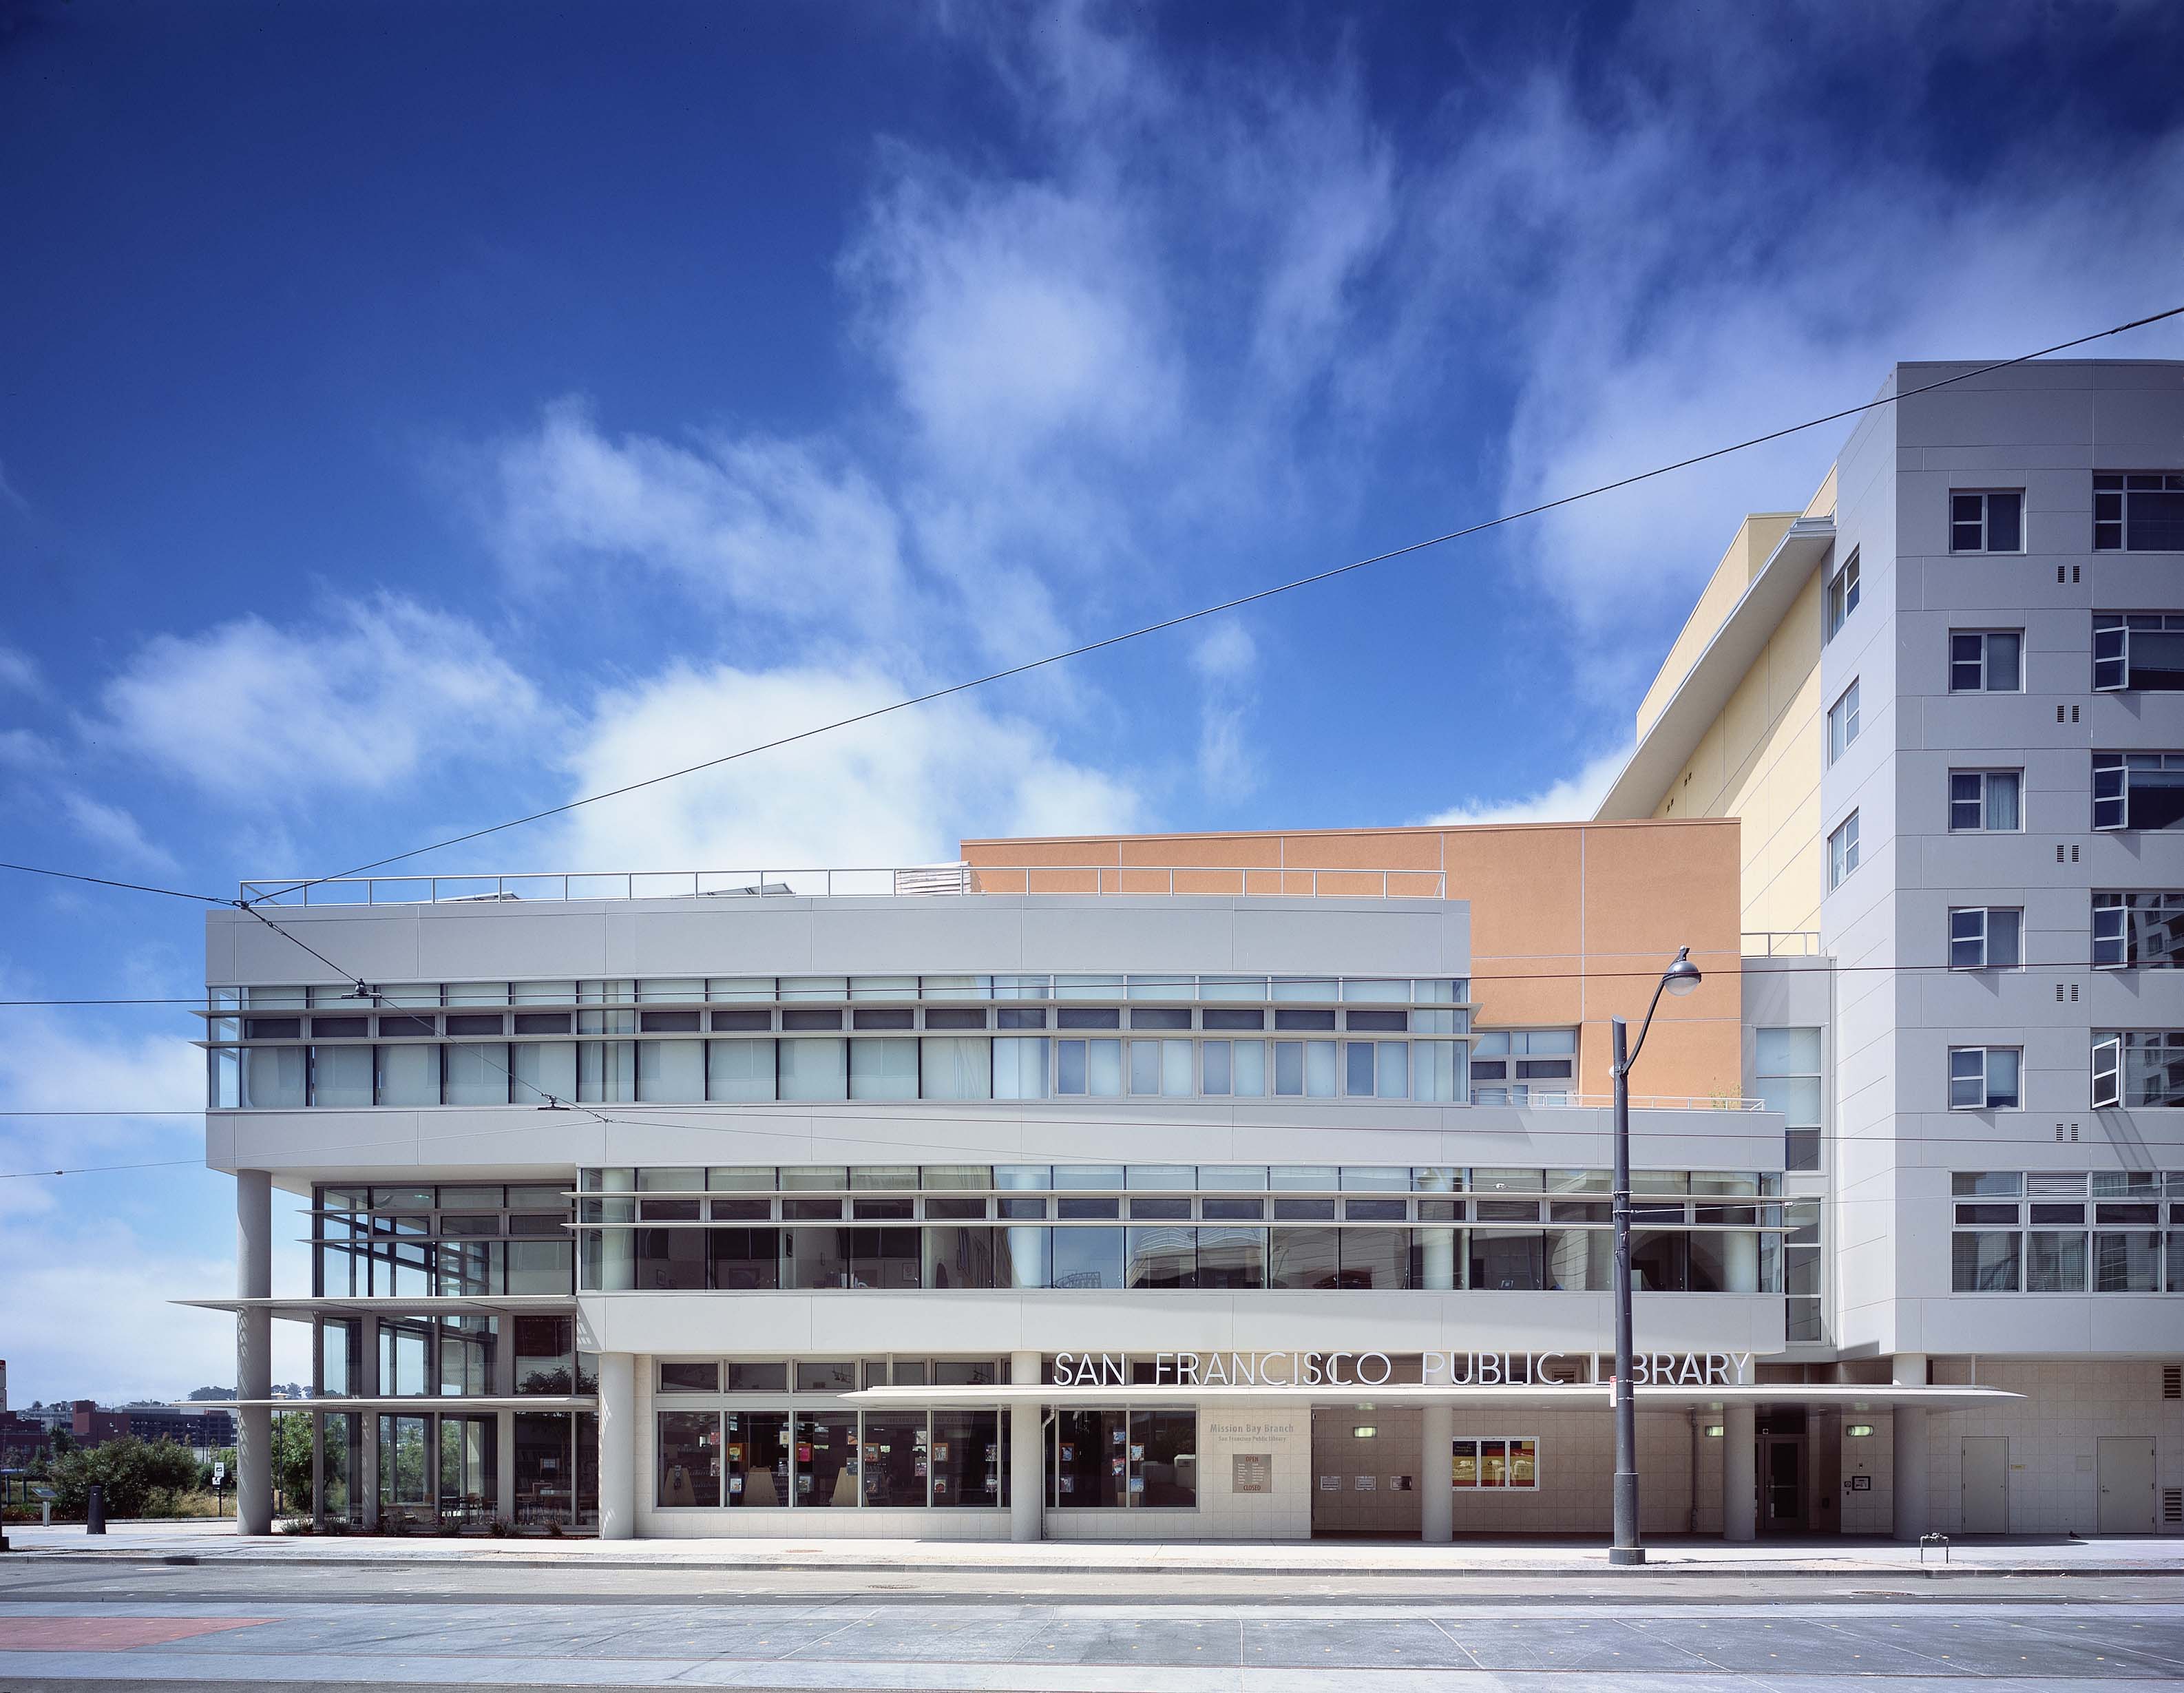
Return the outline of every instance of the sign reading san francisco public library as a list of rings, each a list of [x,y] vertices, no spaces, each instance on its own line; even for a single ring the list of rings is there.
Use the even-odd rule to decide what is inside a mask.
[[[1143,1386],[1300,1388],[1378,1388],[1394,1384],[1395,1359],[1381,1351],[1193,1352],[1160,1351],[1151,1354],[1151,1383],[1134,1380],[1129,1353],[1056,1353],[1052,1383],[1057,1386],[1117,1387]],[[1418,1355],[1423,1385],[1580,1387],[1603,1384],[1597,1356],[1588,1351],[1425,1351]],[[1633,1359],[1632,1380],[1639,1386],[1741,1385],[1749,1383],[1752,1352],[1639,1353]]]

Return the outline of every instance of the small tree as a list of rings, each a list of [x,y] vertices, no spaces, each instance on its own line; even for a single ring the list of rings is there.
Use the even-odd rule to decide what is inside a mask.
[[[148,1443],[125,1434],[93,1447],[56,1454],[48,1477],[56,1491],[56,1504],[64,1515],[81,1515],[87,1511],[90,1486],[103,1485],[105,1509],[114,1518],[142,1517],[164,1494],[169,1499],[194,1489],[199,1475],[196,1462],[189,1450],[169,1440]]]

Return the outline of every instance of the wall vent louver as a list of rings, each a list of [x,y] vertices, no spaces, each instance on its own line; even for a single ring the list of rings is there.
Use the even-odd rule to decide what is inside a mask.
[[[2184,1488],[2167,1488],[2163,1490],[2163,1522],[2164,1526],[2184,1525]]]
[[[2163,1367],[2163,1396],[2164,1400],[2184,1399],[2184,1365],[2170,1364]]]

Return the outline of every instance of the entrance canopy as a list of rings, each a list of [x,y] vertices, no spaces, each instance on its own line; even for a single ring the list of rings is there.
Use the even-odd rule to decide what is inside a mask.
[[[925,1406],[1013,1404],[1110,1406],[1123,1401],[1133,1406],[1407,1405],[1442,1404],[1606,1410],[1613,1402],[1608,1384],[1570,1384],[1325,1386],[1312,1388],[1160,1384],[930,1386],[872,1388],[841,1395],[844,1400],[880,1406],[897,1403]],[[1936,1410],[1969,1410],[2014,1401],[2023,1395],[1993,1387],[1781,1383],[1637,1387],[1635,1397],[1640,1410],[1745,1404],[1796,1404],[1858,1412],[1903,1406]]]

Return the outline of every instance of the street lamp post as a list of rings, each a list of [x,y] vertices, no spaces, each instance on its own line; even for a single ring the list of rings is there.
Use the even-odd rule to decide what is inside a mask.
[[[1633,1329],[1630,1226],[1631,1203],[1628,1072],[1641,1051],[1663,993],[1686,995],[1702,982],[1702,972],[1690,961],[1686,946],[1662,975],[1640,1029],[1636,1046],[1627,1050],[1626,1021],[1618,1016],[1611,1021],[1613,1088],[1613,1286],[1616,1324],[1614,1390],[1615,1445],[1611,1565],[1639,1565],[1646,1562],[1640,1528],[1633,1371]]]

